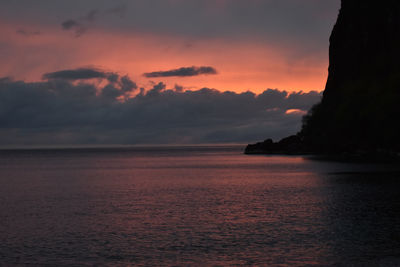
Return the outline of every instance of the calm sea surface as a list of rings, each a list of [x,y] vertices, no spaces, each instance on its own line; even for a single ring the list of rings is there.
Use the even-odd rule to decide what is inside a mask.
[[[201,147],[70,149],[0,151],[0,265],[79,266],[107,265],[112,266],[143,265],[150,266],[256,265],[281,266],[400,266],[400,167],[393,165],[369,165],[315,161],[300,157],[270,156],[246,156],[242,154],[243,147],[235,146]]]

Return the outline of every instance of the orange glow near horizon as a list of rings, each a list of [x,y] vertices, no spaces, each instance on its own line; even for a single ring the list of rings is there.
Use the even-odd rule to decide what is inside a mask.
[[[0,27],[0,43],[5,47],[10,49],[13,53],[3,56],[0,68],[0,77],[7,76],[27,81],[39,81],[44,73],[89,66],[93,66],[109,71],[113,71],[129,75],[141,87],[149,88],[154,83],[163,82],[167,84],[167,88],[172,88],[176,84],[192,90],[206,87],[226,91],[243,92],[248,90],[256,93],[260,93],[268,88],[292,91],[322,91],[326,82],[328,58],[316,58],[298,57],[294,60],[288,56],[297,47],[277,47],[269,44],[264,41],[211,39],[193,40],[176,36],[170,36],[140,33],[110,32],[93,28],[86,34],[79,38],[75,38],[70,32],[65,32],[58,28],[40,26],[42,34],[30,37],[19,35],[14,31],[19,28],[36,28],[31,25],[17,25],[2,23]],[[191,77],[179,77],[145,78],[142,74],[146,72],[163,71],[192,66],[211,66],[218,70],[218,75],[206,75]]]
[[[290,115],[292,114],[297,115],[306,115],[307,113],[307,111],[298,109],[290,109],[286,110],[285,114]]]

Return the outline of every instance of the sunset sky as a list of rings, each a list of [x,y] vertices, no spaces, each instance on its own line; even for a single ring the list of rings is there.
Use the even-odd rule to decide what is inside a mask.
[[[329,34],[335,20],[339,6],[339,0],[145,0],[122,1],[96,0],[78,1],[44,0],[34,1],[28,0],[4,1],[0,2],[0,44],[1,58],[0,75],[32,81],[40,80],[42,73],[85,66],[93,66],[128,74],[143,87],[154,81],[162,81],[172,85],[176,83],[185,87],[198,88],[206,87],[224,90],[260,92],[267,88],[278,88],[284,90],[322,90],[326,79],[328,59],[327,54]],[[142,73],[174,69],[191,66],[212,66],[218,71],[218,75],[208,75],[188,78],[174,77],[158,79],[143,78]]]
[[[300,92],[304,94],[320,92],[324,89],[327,75],[329,36],[340,6],[340,0],[125,0],[68,0],[18,0],[12,1],[0,0],[0,87],[5,95],[12,86],[38,87],[62,80],[70,86],[78,87],[84,84],[92,86],[98,95],[108,83],[114,86],[118,80],[118,90],[122,90],[123,77],[127,77],[136,86],[117,95],[118,100],[136,98],[140,91],[144,96],[158,85],[164,86],[163,93],[169,90],[174,93],[197,92],[203,88],[214,89],[219,95],[228,90],[239,96],[249,91],[254,94],[254,100],[269,88],[288,94]],[[4,122],[0,135],[7,137],[22,126],[14,121],[14,127],[7,128]],[[289,106],[281,114],[294,114],[297,108]],[[86,71],[94,71],[94,76],[86,77]],[[247,136],[229,141],[246,141]],[[110,74],[116,74],[119,78],[111,81]],[[11,120],[8,115],[0,114],[4,119]],[[260,138],[263,132],[249,139]],[[273,136],[280,137],[284,132],[280,133]],[[306,110],[299,109],[298,115]],[[17,109],[14,105],[10,110]],[[54,130],[53,125],[48,126]]]

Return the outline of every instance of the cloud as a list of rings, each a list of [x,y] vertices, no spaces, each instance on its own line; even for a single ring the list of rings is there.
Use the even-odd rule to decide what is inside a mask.
[[[190,76],[207,75],[213,75],[217,74],[217,72],[215,68],[207,66],[195,67],[197,66],[194,66],[190,67],[184,67],[177,69],[165,71],[160,71],[148,73],[145,73],[142,75],[148,78],[167,77],[186,77]]]
[[[0,77],[0,83],[3,83],[12,81],[10,77]]]
[[[43,79],[49,80],[53,79],[74,80],[84,79],[101,78],[106,78],[108,75],[104,72],[96,69],[90,68],[80,68],[78,69],[68,70],[64,70],[55,72],[47,73],[42,76]]]
[[[306,115],[308,112],[304,110],[298,109],[289,109],[284,113],[289,114],[297,114]]]
[[[67,82],[67,86],[71,82],[82,80],[99,79],[104,80],[108,83],[102,88],[95,88],[94,91],[97,92],[101,92],[101,96],[104,99],[110,99],[119,100],[128,98],[132,92],[134,92],[137,88],[136,83],[131,80],[129,76],[121,76],[117,73],[113,72],[105,72],[99,69],[91,68],[80,68],[76,69],[68,70],[63,70],[55,72],[47,73],[42,76],[43,80],[54,81],[58,84],[64,84],[60,82]],[[90,85],[88,82],[86,85]]]
[[[16,30],[16,33],[23,36],[27,37],[36,36],[40,35],[41,33],[40,31],[36,31],[28,30],[20,28],[21,29]]]
[[[70,19],[65,21],[61,24],[63,30],[70,30],[74,32],[75,33],[75,37],[79,37],[86,32],[87,29],[86,28],[81,22],[74,20]]]
[[[99,14],[98,10],[92,10],[90,11],[82,18],[83,20],[92,21],[96,20],[98,14]]]
[[[88,23],[92,23],[96,21],[100,16],[111,15],[115,15],[121,17],[123,17],[125,13],[127,7],[124,5],[121,5],[110,8],[109,8],[103,11],[100,11],[96,9],[90,10],[88,13],[81,17],[77,19],[70,19],[66,20],[63,22],[61,24],[63,30],[70,30],[74,32],[75,33],[75,37],[79,37],[83,35],[83,34],[87,32],[88,24]]]
[[[110,72],[105,72],[99,69],[93,68],[79,68],[77,69],[63,70],[54,72],[46,73],[42,76],[43,79],[48,80],[56,79],[69,80],[73,81],[74,80],[92,79],[97,78],[105,78],[111,81],[112,81],[116,82],[120,76],[116,73]]]
[[[31,82],[15,81],[8,78],[0,80],[0,145],[59,145],[82,144],[148,144],[171,143],[190,143],[253,142],[269,137],[276,139],[292,134],[300,129],[302,113],[320,100],[320,93],[315,92],[305,93],[301,92],[291,93],[270,88],[259,95],[250,92],[240,93],[220,91],[208,88],[183,91],[180,87],[168,89],[164,83],[159,83],[148,89],[141,88],[135,97],[131,95],[138,87],[128,76],[119,76],[111,81],[104,77],[105,85],[100,85],[84,80],[76,84],[70,79],[49,79],[42,82]]]
[[[131,92],[137,89],[136,83],[131,80],[127,75],[121,77],[118,73],[112,72],[106,72],[99,69],[93,68],[79,68],[75,69],[67,70],[56,71],[58,72],[45,73],[42,77],[43,80],[59,80],[74,81],[78,80],[101,79],[106,79],[113,87],[116,83],[122,92]]]
[[[83,34],[87,32],[87,23],[94,22],[97,18],[99,14],[99,10],[90,10],[87,14],[82,17],[78,19],[69,19],[63,22],[61,25],[64,30],[70,30],[74,32],[75,33],[75,37],[79,37],[83,35]]]

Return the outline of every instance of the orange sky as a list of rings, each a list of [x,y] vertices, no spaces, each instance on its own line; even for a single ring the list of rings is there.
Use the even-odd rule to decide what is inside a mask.
[[[128,33],[95,28],[83,36],[78,38],[72,37],[71,33],[60,31],[59,27],[51,27],[47,25],[20,25],[0,23],[0,44],[9,51],[6,55],[2,54],[2,63],[0,67],[0,76],[11,76],[15,79],[30,81],[40,80],[43,73],[88,66],[92,66],[129,75],[141,87],[148,88],[152,82],[165,82],[169,88],[177,84],[192,89],[205,87],[240,92],[249,90],[258,93],[268,88],[276,88],[289,91],[323,91],[326,80],[328,61],[327,48],[325,54],[319,53],[314,54],[310,53],[302,54],[297,50],[296,43],[289,46],[281,46],[273,45],[264,40],[228,39],[218,38],[192,39],[186,37],[135,32]],[[147,79],[141,75],[146,72],[161,71],[192,66],[211,66],[218,70],[218,75],[205,75],[193,77],[167,77]],[[41,34],[28,36],[19,34],[14,30],[19,28],[33,31],[37,28],[41,28]]]

